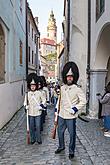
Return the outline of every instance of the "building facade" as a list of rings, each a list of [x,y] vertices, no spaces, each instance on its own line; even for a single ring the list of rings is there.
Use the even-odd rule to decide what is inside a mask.
[[[39,51],[40,33],[38,29],[38,20],[37,16],[36,18],[34,18],[31,10],[28,4],[27,9],[27,16],[28,32],[28,73],[30,73],[34,72],[38,74],[39,74],[39,66],[40,68],[39,59]]]
[[[109,43],[110,37],[110,31],[109,33],[110,27],[110,9],[109,11],[110,1],[108,0],[83,0],[85,1],[79,0],[65,0],[64,2],[65,24],[64,23],[65,29],[65,51],[65,55],[69,61],[74,61],[78,64],[80,72],[80,76],[79,83],[84,89],[86,93],[87,97],[87,110],[91,117],[97,117],[98,115],[98,101],[96,95],[97,92],[103,93],[105,85],[110,81],[110,61],[109,63],[110,51]]]
[[[7,123],[14,114],[23,104],[24,95],[25,89],[24,84],[24,80],[26,73],[26,22],[26,3],[24,0],[20,0],[16,1],[8,0],[7,1],[1,0],[0,3],[0,99],[0,128],[1,128]]]
[[[64,59],[64,41],[62,40],[61,42],[57,43],[57,74],[56,72],[57,80],[60,81],[61,81],[62,78],[61,73],[64,65],[63,61],[64,63],[63,57]]]

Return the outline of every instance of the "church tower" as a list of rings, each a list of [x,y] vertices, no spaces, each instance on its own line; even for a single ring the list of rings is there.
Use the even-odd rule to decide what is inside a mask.
[[[48,38],[55,41],[57,44],[57,32],[56,19],[54,17],[53,10],[51,10],[50,16],[48,21],[47,32],[47,38]]]

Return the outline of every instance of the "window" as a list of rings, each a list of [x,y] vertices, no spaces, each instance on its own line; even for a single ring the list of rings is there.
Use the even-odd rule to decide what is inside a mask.
[[[30,47],[28,47],[28,60],[30,64]]]
[[[103,13],[105,8],[105,0],[96,0],[96,22],[98,20]]]
[[[34,34],[34,42],[37,43],[37,36],[38,35]]]
[[[32,64],[34,64],[34,51],[32,51]]]
[[[28,19],[28,33],[30,33],[30,21]]]
[[[33,27],[32,29],[32,41],[33,39]]]
[[[24,64],[23,63],[23,45],[21,39],[20,41],[20,65]]]
[[[1,23],[0,26],[0,83],[5,81],[5,36]]]

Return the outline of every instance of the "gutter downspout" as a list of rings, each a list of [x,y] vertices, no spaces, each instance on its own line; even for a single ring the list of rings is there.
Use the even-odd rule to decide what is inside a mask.
[[[70,0],[68,0],[68,14],[67,21],[68,19],[67,32],[67,59],[65,60],[69,61],[69,57],[70,45]]]
[[[86,95],[87,99],[86,110],[87,115],[89,112],[89,108],[90,94],[90,66],[91,52],[91,0],[88,0],[88,43],[87,58],[87,66],[86,70],[87,76],[87,82]]]
[[[25,4],[26,2],[26,79],[28,75],[28,21],[27,17],[28,11],[28,5],[27,0],[26,0]]]

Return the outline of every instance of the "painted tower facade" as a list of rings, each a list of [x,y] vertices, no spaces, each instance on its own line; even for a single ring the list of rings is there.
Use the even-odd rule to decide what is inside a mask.
[[[48,38],[55,41],[56,43],[57,41],[57,32],[56,19],[54,18],[54,14],[52,9],[50,15],[48,22],[47,31],[47,38]]]

